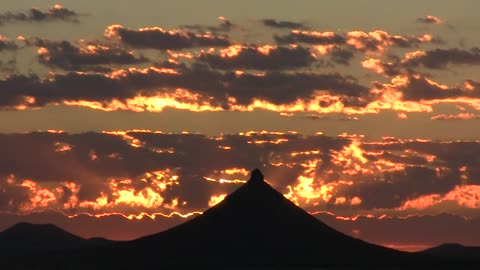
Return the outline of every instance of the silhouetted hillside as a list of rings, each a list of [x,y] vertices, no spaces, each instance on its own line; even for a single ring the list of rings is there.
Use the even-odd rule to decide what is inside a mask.
[[[41,251],[60,250],[78,247],[86,245],[87,240],[65,231],[51,224],[41,224],[19,223],[0,233],[0,250],[4,250],[4,252],[27,251]]]
[[[469,247],[458,244],[448,243],[450,244],[445,244],[422,251],[420,252],[423,254],[440,257],[461,260],[475,260],[480,262],[480,247]]]
[[[41,224],[19,223],[0,233],[0,250],[3,255],[16,256],[20,254],[39,254],[64,251],[72,249],[89,248],[99,246],[104,246],[112,243],[112,241],[102,238],[85,239],[68,232],[52,224]]]
[[[71,246],[78,247],[87,241],[50,225],[20,224],[2,233],[4,239],[8,239],[4,247],[28,245],[39,247],[43,244],[49,247],[58,247],[59,251],[54,253],[28,256],[17,255],[13,260],[0,260],[0,268],[33,269],[175,269],[183,267],[217,269],[237,268],[256,269],[264,267],[273,268],[316,268],[320,267],[366,269],[471,269],[475,262],[446,259],[431,255],[436,252],[407,253],[367,243],[339,232],[328,226],[291,202],[265,182],[259,170],[254,170],[249,181],[218,204],[197,217],[169,230],[131,241],[100,245],[90,245],[70,250]],[[92,243],[105,243],[104,239],[91,239]]]
[[[162,261],[173,264],[191,262],[196,264],[219,265],[266,265],[270,266],[299,265],[334,265],[383,264],[386,260],[392,265],[395,261],[411,259],[412,255],[364,242],[341,233],[329,227],[287,199],[264,181],[260,171],[254,170],[250,180],[237,190],[228,196],[220,203],[208,210],[202,215],[174,228],[158,234],[148,236],[123,244],[122,248],[134,250],[143,256],[147,254],[164,255]]]

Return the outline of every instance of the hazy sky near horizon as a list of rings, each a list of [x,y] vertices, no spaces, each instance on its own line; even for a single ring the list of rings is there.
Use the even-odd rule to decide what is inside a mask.
[[[479,222],[480,194],[480,26],[478,15],[479,1],[237,1],[42,1],[24,0],[3,2],[0,8],[0,145],[4,153],[0,159],[0,214],[5,217],[0,229],[22,220],[56,222],[83,236],[96,236],[86,229],[97,219],[104,223],[96,234],[117,239],[129,239],[170,227],[216,203],[246,180],[250,169],[260,167],[272,185],[306,210],[321,215],[343,231],[377,243],[400,247],[422,247],[448,241],[480,245],[480,234],[472,228]],[[425,228],[442,220],[458,232],[451,237],[434,230],[419,236],[411,224],[424,224]],[[368,228],[377,227],[386,230],[397,228],[399,238],[386,236]],[[116,222],[122,225],[110,233],[106,228]]]

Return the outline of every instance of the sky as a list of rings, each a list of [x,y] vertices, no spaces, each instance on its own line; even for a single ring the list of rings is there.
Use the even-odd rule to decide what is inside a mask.
[[[3,2],[0,8],[0,214],[0,231],[18,222],[52,223],[83,237],[104,237],[116,240],[126,240],[161,231],[186,221],[219,202],[248,179],[250,170],[260,168],[270,184],[299,206],[340,231],[367,241],[404,250],[417,250],[447,242],[480,246],[480,136],[480,27],[476,12],[480,7],[478,1],[332,1],[134,1],[43,1],[24,0]]]

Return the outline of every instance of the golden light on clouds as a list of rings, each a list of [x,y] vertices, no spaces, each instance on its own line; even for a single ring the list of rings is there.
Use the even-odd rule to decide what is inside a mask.
[[[208,204],[211,208],[212,207],[224,200],[224,199],[226,196],[226,194],[221,194],[219,195],[215,195],[211,196],[210,200]]]

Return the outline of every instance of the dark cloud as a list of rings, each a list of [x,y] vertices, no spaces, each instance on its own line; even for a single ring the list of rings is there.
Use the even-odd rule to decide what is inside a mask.
[[[424,67],[430,69],[446,69],[452,65],[480,65],[480,49],[476,47],[469,49],[461,49],[457,48],[447,49],[439,49],[423,51],[415,51],[407,53],[403,58],[395,55],[388,55],[386,59],[375,59],[371,58],[361,63],[366,68],[376,71],[377,73],[386,75],[391,77],[403,74],[405,75],[419,74],[419,67]]]
[[[187,201],[189,205],[184,209],[205,209],[211,195],[233,191],[234,186],[221,184],[204,180],[206,176],[215,177],[220,171],[235,168],[254,168],[270,162],[272,152],[282,156],[284,151],[300,151],[311,148],[310,144],[317,145],[315,149],[321,149],[323,158],[328,159],[329,149],[338,149],[348,141],[320,136],[304,137],[293,134],[278,135],[272,134],[227,135],[221,140],[206,137],[202,135],[162,134],[146,132],[131,132],[117,135],[92,133],[76,134],[37,132],[24,134],[4,134],[0,136],[0,144],[4,150],[0,162],[5,165],[0,169],[2,183],[6,185],[2,209],[7,208],[11,211],[21,211],[28,208],[20,208],[36,193],[37,189],[23,183],[23,179],[32,179],[39,186],[55,183],[62,189],[69,188],[71,197],[73,190],[63,183],[73,181],[81,189],[76,191],[76,208],[81,208],[80,201],[94,201],[103,194],[107,195],[109,201],[113,201],[120,196],[111,190],[110,179],[133,179],[124,188],[134,188],[138,193],[150,188],[161,194],[165,201],[170,201],[176,198]],[[161,190],[152,177],[153,172],[170,171],[179,177],[179,186]],[[280,145],[273,144],[279,139],[285,139],[290,142]],[[131,145],[134,139],[141,147]],[[60,208],[68,200],[62,198]],[[254,141],[267,143],[259,146]],[[241,174],[240,179],[248,176]],[[122,187],[119,182],[115,187]],[[231,149],[224,149],[225,145]]]
[[[37,53],[38,61],[46,66],[60,68],[66,70],[94,70],[101,71],[110,70],[109,65],[126,65],[142,63],[149,60],[142,56],[135,56],[134,53],[119,47],[110,47],[94,43],[89,43],[77,46],[67,41],[53,41],[38,38],[26,42],[27,44],[39,47]]]
[[[144,28],[137,30],[127,29],[120,25],[110,25],[106,31],[106,36],[111,38],[115,37],[120,39],[124,43],[131,46],[141,48],[149,48],[163,50],[174,50],[198,47],[225,47],[230,45],[230,42],[226,36],[218,36],[210,33],[202,34],[198,34],[191,32],[179,30],[172,30],[168,31],[158,27],[148,28]]]
[[[248,132],[241,134],[228,134],[218,137],[208,137],[198,134],[173,134],[134,131],[126,132],[70,134],[62,133],[39,132],[19,134],[1,134],[0,145],[4,154],[0,158],[0,185],[2,194],[0,208],[7,212],[26,212],[50,208],[62,211],[95,213],[109,211],[119,211],[127,215],[147,211],[172,212],[171,203],[177,201],[176,210],[182,213],[206,209],[211,196],[232,192],[238,185],[219,183],[219,179],[245,180],[251,168],[260,167],[273,186],[308,210],[328,210],[340,214],[355,211],[397,211],[408,202],[426,196],[437,196],[439,203],[443,195],[449,200],[458,200],[457,209],[465,205],[480,204],[479,200],[468,193],[468,188],[478,185],[480,177],[478,154],[480,150],[479,142],[441,142],[393,140],[366,142],[354,136],[327,137],[322,135],[306,136],[296,133]],[[106,200],[103,206],[92,207],[100,198]],[[123,200],[137,196],[137,200],[129,204]],[[425,200],[427,208],[434,206],[433,201]],[[38,194],[36,201],[30,199]],[[124,198],[125,193],[132,194]]]
[[[434,40],[430,35],[418,36],[411,36],[391,35],[384,31],[378,30],[370,32],[356,31],[351,31],[346,33],[306,31],[293,30],[290,34],[281,36],[275,34],[274,38],[278,44],[301,43],[305,43],[315,45],[340,45],[349,47],[359,51],[378,51],[382,50],[386,47],[391,46],[406,48],[417,47],[420,43],[431,42]]]
[[[417,20],[416,21],[420,23],[431,24],[438,24],[442,23],[442,20],[439,18],[435,16],[431,15],[427,15],[427,16],[421,18],[417,18]]]
[[[0,106],[7,107],[13,107],[21,105],[35,107],[66,101],[85,101],[98,102],[106,106],[113,100],[123,101],[140,95],[148,97],[163,94],[172,94],[179,88],[186,89],[199,95],[183,100],[199,105],[208,105],[228,109],[233,105],[247,106],[252,104],[256,98],[278,105],[290,104],[302,100],[308,102],[313,100],[315,91],[320,90],[340,98],[346,107],[361,107],[367,105],[369,93],[368,88],[361,85],[353,78],[343,76],[337,73],[326,74],[308,73],[293,73],[271,72],[260,75],[247,73],[239,75],[232,72],[224,73],[201,68],[190,68],[176,72],[161,70],[154,68],[148,69],[133,69],[116,71],[110,75],[81,73],[54,74],[51,78],[41,79],[36,76],[14,75],[0,81]],[[228,98],[235,98],[234,102]],[[180,96],[178,100],[183,101]]]
[[[31,9],[27,12],[20,12],[16,13],[10,12],[0,14],[0,25],[12,22],[43,22],[58,21],[73,22],[75,23],[79,21],[79,14],[72,10],[63,7],[59,5],[55,5],[54,7],[44,11],[34,8]]]
[[[439,176],[434,168],[427,168],[423,166],[406,166],[403,170],[388,172],[384,172],[382,176],[374,181],[370,181],[362,183],[357,183],[355,190],[351,190],[343,195],[347,197],[357,196],[362,198],[362,208],[367,209],[373,209],[384,208],[388,209],[401,206],[405,201],[416,198],[422,195],[437,193],[445,194],[461,183],[459,173],[455,171],[447,171]]]
[[[8,39],[3,36],[0,35],[0,52],[3,51],[11,50],[15,50],[19,47],[15,44],[15,42]]]
[[[303,23],[288,21],[279,21],[272,19],[264,19],[260,21],[266,26],[276,28],[298,29],[306,29],[307,27]]]
[[[280,44],[303,43],[318,45],[344,44],[346,39],[344,35],[332,32],[320,32],[298,31],[293,31],[287,35],[275,35],[274,38],[276,42]]]
[[[465,97],[470,98],[476,98],[480,97],[480,88],[473,91],[458,87],[448,88],[434,82],[423,76],[409,76],[407,83],[396,88],[403,93],[403,99],[409,101],[432,100],[440,100],[445,99]]]
[[[456,48],[448,49],[440,49],[430,50],[423,52],[418,53],[407,59],[402,63],[407,67],[414,67],[423,66],[427,68],[436,69],[442,69],[446,68],[449,64],[466,65],[480,65],[480,48],[475,47],[468,50],[460,49]]]
[[[181,28],[198,31],[203,32],[215,32],[213,33],[220,32],[228,32],[237,27],[237,25],[231,22],[231,21],[224,17],[219,17],[220,23],[218,26],[207,26],[198,24],[190,25],[185,25],[181,26]]]
[[[380,52],[389,47],[410,48],[417,48],[421,43],[435,42],[439,42],[439,40],[428,35],[420,36],[411,36],[391,35],[384,31],[378,30],[370,32],[356,31],[351,31],[346,33],[307,31],[292,30],[290,34],[284,35],[275,35],[274,38],[278,44],[295,44],[300,43],[311,44],[321,55],[329,55],[333,63],[348,65],[350,61],[354,56],[354,52]]]
[[[235,69],[275,70],[289,69],[305,67],[311,66],[316,60],[312,53],[308,48],[300,47],[291,48],[285,47],[277,47],[265,46],[261,47],[253,46],[235,46],[233,50],[237,50],[239,51],[230,56],[226,53],[217,54],[206,52],[201,54],[198,59],[202,62],[208,63],[208,65],[214,68],[230,70]]]
[[[349,65],[350,61],[354,56],[354,52],[351,50],[347,48],[341,48],[340,46],[336,46],[328,50],[328,54],[330,55],[331,59],[334,63],[346,65]]]

